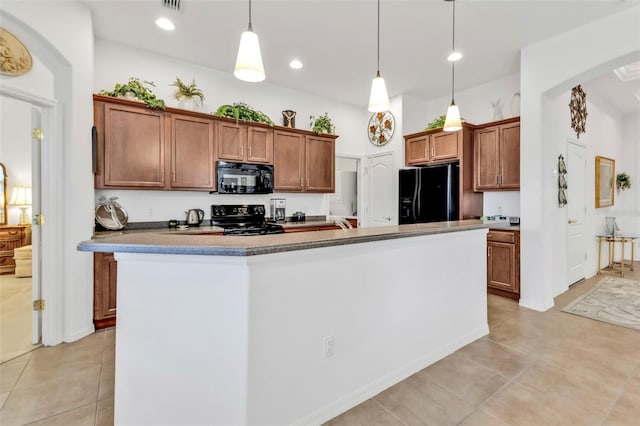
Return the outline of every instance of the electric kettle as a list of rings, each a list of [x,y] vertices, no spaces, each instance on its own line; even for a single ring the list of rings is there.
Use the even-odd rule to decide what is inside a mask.
[[[187,211],[186,212],[186,224],[189,226],[199,226],[203,221],[205,213],[202,209],[191,209]]]

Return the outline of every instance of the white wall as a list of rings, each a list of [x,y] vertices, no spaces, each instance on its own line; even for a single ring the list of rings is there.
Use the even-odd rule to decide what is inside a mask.
[[[219,71],[104,40],[97,38],[95,68],[94,91],[110,90],[119,82],[126,82],[131,76],[154,82],[156,86],[152,91],[170,106],[179,107],[179,103],[173,97],[174,89],[170,84],[178,77],[186,81],[194,79],[206,96],[203,111],[214,112],[220,105],[244,102],[265,113],[277,124],[282,124],[282,110],[290,109],[296,111],[296,127],[309,130],[309,115],[319,116],[327,112],[334,123],[339,137],[336,141],[336,154],[362,155],[366,141],[365,129],[367,114],[365,109],[298,91],[272,85],[267,82],[258,84],[239,81],[232,74]],[[175,191],[168,192],[160,191],[98,190],[96,196],[119,196],[119,202],[128,210],[130,222],[161,221],[173,218],[184,219],[184,210],[191,208],[202,208],[208,218],[211,204],[247,202],[268,204],[270,198],[285,198],[287,202],[287,214],[300,210],[310,215],[329,215],[328,195],[324,194],[275,193],[265,196],[241,196],[210,194],[199,192]]]
[[[31,186],[31,104],[6,97],[0,97],[0,141],[0,160],[5,166],[7,170],[7,197],[11,197],[13,187],[18,185],[25,186]],[[18,224],[20,219],[21,211],[18,207],[8,206],[8,224]],[[31,218],[31,207],[26,211]]]
[[[92,256],[76,251],[77,242],[91,238],[93,227],[93,188],[91,166],[90,122],[92,124],[93,31],[90,11],[80,2],[16,1],[3,1],[0,11],[3,26],[21,38],[31,50],[33,55],[47,67],[53,76],[53,92],[42,88],[48,85],[46,79],[35,84],[32,75],[1,79],[0,83],[42,98],[52,96],[58,101],[57,116],[53,118],[48,129],[50,136],[43,160],[44,187],[50,188],[42,192],[43,206],[52,206],[45,213],[48,221],[43,229],[43,296],[47,302],[47,309],[44,313],[43,344],[56,344],[62,341],[73,341],[93,332]]]
[[[557,181],[553,175],[558,153],[558,143],[548,123],[553,120],[553,99],[577,84],[591,79],[605,71],[640,58],[640,5],[624,11],[524,48],[521,54],[521,217],[521,305],[538,310],[546,310],[553,306],[553,284],[561,268],[554,266],[554,258],[566,248],[555,246],[559,218],[557,214]]]

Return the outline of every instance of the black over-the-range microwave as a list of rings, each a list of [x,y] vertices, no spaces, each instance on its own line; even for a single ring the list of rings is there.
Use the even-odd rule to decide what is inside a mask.
[[[239,163],[223,161],[217,161],[217,183],[218,193],[239,194],[267,194],[273,192],[273,165],[257,164]]]

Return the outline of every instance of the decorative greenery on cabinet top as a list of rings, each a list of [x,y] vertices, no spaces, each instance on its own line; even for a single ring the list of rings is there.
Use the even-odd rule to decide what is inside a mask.
[[[221,105],[213,115],[224,117],[235,118],[237,123],[240,120],[269,124],[270,126],[274,126],[274,122],[265,114],[263,112],[255,110],[247,104],[240,102],[229,105]]]
[[[142,84],[146,84],[155,87],[153,82],[146,81],[142,82],[139,78],[131,77],[128,82],[123,84],[117,83],[112,91],[103,90],[98,94],[113,97],[117,97],[134,98],[144,102],[150,109],[165,109],[165,103],[163,99],[158,99],[153,92]]]

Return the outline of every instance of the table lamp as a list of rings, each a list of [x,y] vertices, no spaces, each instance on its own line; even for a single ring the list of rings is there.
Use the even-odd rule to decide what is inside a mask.
[[[28,215],[26,211],[32,204],[32,192],[31,187],[27,186],[15,186],[13,189],[11,198],[9,204],[21,208],[21,214],[20,218],[19,225],[25,225],[30,223],[28,219]]]

